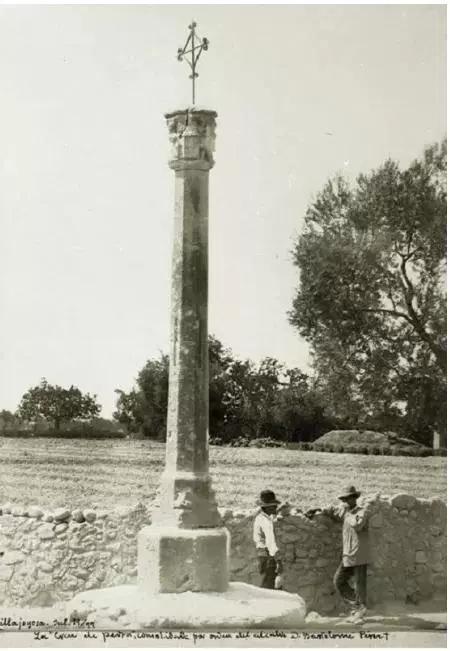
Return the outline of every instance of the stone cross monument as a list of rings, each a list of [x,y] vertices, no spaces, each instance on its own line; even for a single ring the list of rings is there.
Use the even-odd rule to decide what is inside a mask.
[[[69,618],[80,617],[80,613],[90,613],[97,625],[106,628],[117,628],[117,611],[119,607],[129,627],[140,628],[280,628],[295,628],[304,622],[305,605],[300,596],[239,583],[229,583],[229,533],[222,526],[209,476],[208,433],[209,390],[208,375],[208,192],[209,173],[214,164],[215,122],[217,116],[214,111],[192,107],[166,114],[171,150],[169,164],[175,174],[175,221],[172,265],[170,374],[165,468],[161,478],[159,502],[152,515],[152,524],[143,528],[138,535],[138,585],[124,585],[81,592],[65,607]],[[193,99],[195,94],[196,65],[201,52],[209,47],[207,39],[199,40],[192,22],[186,46],[178,52],[178,59],[190,54]]]
[[[169,165],[175,172],[175,210],[171,302],[171,339],[166,454],[166,463],[160,486],[160,504],[151,517],[153,524],[140,532],[138,543],[138,576],[141,589],[149,594],[194,591],[225,592],[228,586],[228,531],[222,528],[209,473],[208,440],[209,389],[208,372],[208,204],[209,172],[214,163],[216,112],[189,108],[166,114],[171,149]],[[196,67],[201,53],[208,48],[208,39],[196,36],[196,22],[191,22],[189,36],[183,49],[179,47],[177,59],[186,60],[191,70],[193,104],[195,99]]]
[[[138,574],[141,587],[149,592],[226,591],[228,584],[228,531],[220,526],[220,518],[211,485],[208,455],[208,292],[208,192],[209,172],[213,164],[216,112],[192,108],[166,114],[171,150],[169,166],[175,171],[175,219],[172,273],[171,338],[166,460],[160,488],[160,503],[152,518],[153,524],[140,532],[138,546]]]

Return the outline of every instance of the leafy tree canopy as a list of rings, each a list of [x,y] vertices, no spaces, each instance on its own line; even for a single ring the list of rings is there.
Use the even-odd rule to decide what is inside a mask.
[[[388,160],[378,169],[358,177],[354,188],[340,176],[328,182],[306,213],[304,226],[294,251],[294,262],[300,272],[300,282],[289,320],[312,346],[318,388],[327,399],[330,410],[353,425],[401,426],[428,442],[433,428],[443,429],[445,421],[446,330],[445,268],[446,256],[446,142],[427,148],[422,158],[403,170],[393,160]]]
[[[77,388],[72,385],[69,389],[48,384],[47,380],[43,378],[40,384],[28,390],[23,396],[17,411],[17,415],[24,420],[33,421],[42,418],[54,424],[55,429],[59,430],[62,423],[77,420],[87,420],[98,415],[101,409],[100,405],[96,402],[96,395],[92,396],[88,393],[84,394]]]
[[[168,393],[169,360],[168,356],[161,353],[159,359],[148,360],[137,376],[137,387],[128,393],[117,388],[118,399],[116,404],[117,410],[112,416],[127,427],[130,432],[141,432],[145,435],[163,439],[165,433]]]
[[[322,433],[330,423],[324,418],[324,409],[319,403],[318,395],[309,388],[309,378],[298,369],[288,369],[274,358],[265,358],[258,364],[236,358],[217,338],[209,336],[209,429],[212,437],[228,442],[243,436],[250,439],[268,437],[286,440],[308,440],[313,436]],[[167,355],[161,355],[159,359],[148,361],[138,376],[135,388],[128,393],[118,390],[117,410],[114,415],[117,420],[125,424],[131,432],[141,431],[145,435],[161,439],[165,437],[168,390],[168,373],[169,361]]]

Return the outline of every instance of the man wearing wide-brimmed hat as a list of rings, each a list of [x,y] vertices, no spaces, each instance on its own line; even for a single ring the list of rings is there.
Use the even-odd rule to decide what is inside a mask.
[[[361,494],[354,486],[350,484],[338,498],[342,504],[338,507],[333,506],[323,509],[315,509],[306,513],[310,517],[319,512],[343,523],[342,536],[342,560],[334,576],[334,584],[343,599],[351,608],[352,619],[356,622],[361,620],[367,610],[367,567],[369,560],[368,510],[358,506],[357,501]],[[355,587],[351,586],[349,582],[353,576]]]
[[[257,550],[259,566],[259,571],[261,575],[261,587],[272,589],[281,585],[281,578],[282,568],[279,550],[276,541],[274,529],[274,521],[280,502],[276,497],[272,490],[266,489],[261,492],[257,503],[260,508],[254,520],[253,537]]]

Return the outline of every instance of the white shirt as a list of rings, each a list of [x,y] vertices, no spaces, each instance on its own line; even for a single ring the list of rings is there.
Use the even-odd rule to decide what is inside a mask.
[[[267,514],[261,510],[255,517],[253,531],[253,539],[257,549],[263,549],[267,548],[270,556],[275,556],[278,551],[278,547],[276,543],[274,532],[274,517]]]

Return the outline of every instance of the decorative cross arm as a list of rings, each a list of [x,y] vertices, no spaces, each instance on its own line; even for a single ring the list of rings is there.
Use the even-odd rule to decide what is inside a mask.
[[[178,48],[177,57],[179,61],[185,60],[191,68],[191,73],[190,77],[192,80],[192,103],[195,104],[195,79],[199,76],[196,71],[196,67],[200,56],[203,50],[208,50],[209,42],[207,38],[200,39],[197,35],[195,29],[197,25],[194,21],[189,26],[190,33],[183,48]]]

